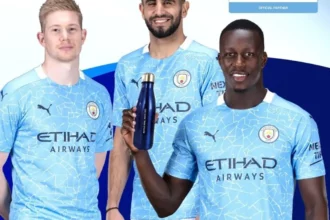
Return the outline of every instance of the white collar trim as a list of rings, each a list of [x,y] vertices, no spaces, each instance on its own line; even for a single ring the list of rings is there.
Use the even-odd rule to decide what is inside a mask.
[[[37,67],[36,66],[35,70],[37,74],[40,79],[44,79],[48,77],[47,76],[43,69],[41,65]],[[80,78],[84,80],[85,80],[85,75],[81,70],[80,72]]]
[[[193,40],[188,37],[187,36],[185,40],[180,46],[180,48],[184,50],[187,50],[193,41]],[[142,55],[143,54],[151,52],[149,51],[149,47],[150,43],[146,45],[143,47]]]
[[[263,100],[263,102],[270,103],[272,103],[273,99],[275,95],[276,94],[272,92],[267,89],[267,92]],[[224,98],[224,94],[220,96],[219,96],[217,100],[217,105],[220,105],[225,104]]]

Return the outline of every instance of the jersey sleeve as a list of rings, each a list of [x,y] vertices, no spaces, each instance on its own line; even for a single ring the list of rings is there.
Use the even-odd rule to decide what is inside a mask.
[[[197,175],[198,171],[197,162],[194,154],[189,143],[186,129],[185,120],[183,120],[180,124],[175,136],[175,138],[173,142],[173,146],[174,150],[167,164],[165,171],[167,174],[180,179],[185,179],[190,181],[195,182]]]
[[[204,71],[201,89],[202,102],[203,106],[210,104],[216,104],[217,102],[217,98],[224,93],[225,89],[225,81],[223,73],[218,62],[216,58],[210,58],[210,60],[207,64]]]
[[[104,152],[111,150],[113,147],[113,129],[111,119],[112,121],[112,106],[110,96],[108,92],[109,91],[105,91],[102,99],[102,108],[100,112],[101,118],[100,116],[100,120],[101,120],[99,129],[96,135],[96,151],[97,153]]]
[[[301,180],[299,179],[304,179],[317,177],[325,175],[325,168],[322,155],[320,140],[317,125],[313,118],[304,117],[300,122],[297,129],[296,133],[296,137],[295,141],[296,143],[293,150],[293,165],[296,179]]]
[[[1,93],[0,102],[0,151],[3,152],[10,152],[14,144],[15,140],[16,134],[18,130],[21,117],[21,111],[19,103],[19,101],[15,95],[8,92],[5,89],[0,92]]]
[[[121,127],[122,125],[122,110],[130,108],[128,99],[127,98],[126,86],[122,78],[125,74],[125,69],[124,64],[120,61],[119,61],[116,68],[115,73],[115,84],[114,93],[113,114],[113,125],[116,126]]]

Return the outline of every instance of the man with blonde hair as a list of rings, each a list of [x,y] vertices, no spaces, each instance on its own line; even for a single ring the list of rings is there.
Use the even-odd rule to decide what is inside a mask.
[[[0,111],[0,215],[7,219],[13,220],[44,219],[101,219],[97,197],[99,189],[98,178],[103,167],[107,151],[111,150],[112,144],[111,119],[112,108],[108,91],[101,85],[83,74],[79,69],[79,57],[82,46],[86,38],[86,30],[82,29],[82,15],[79,7],[74,0],[47,0],[41,7],[39,15],[41,30],[38,34],[38,41],[45,49],[45,58],[42,64],[17,78],[7,83],[1,92]],[[2,169],[10,153],[12,161],[13,190],[12,195]]]

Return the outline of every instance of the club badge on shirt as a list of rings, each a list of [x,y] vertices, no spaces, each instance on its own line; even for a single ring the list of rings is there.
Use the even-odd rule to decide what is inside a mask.
[[[174,76],[174,83],[177,87],[182,88],[186,87],[189,83],[191,79],[191,76],[189,72],[185,70],[181,70],[177,72]]]
[[[271,125],[266,125],[261,128],[259,132],[259,137],[262,141],[267,143],[271,143],[275,142],[278,138],[279,136],[279,132],[277,128],[275,126]]]
[[[97,119],[99,116],[99,108],[97,104],[95,102],[91,101],[87,104],[87,112],[89,116],[93,119]]]

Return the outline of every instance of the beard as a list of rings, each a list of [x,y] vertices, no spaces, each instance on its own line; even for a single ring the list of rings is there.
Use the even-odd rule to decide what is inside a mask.
[[[180,9],[179,15],[175,20],[172,15],[168,15],[154,16],[152,17],[148,20],[145,19],[145,22],[148,29],[152,34],[154,37],[159,38],[165,38],[172,35],[178,28],[180,26],[182,17],[181,15],[181,11]],[[173,20],[169,28],[168,29],[164,29],[163,27],[152,28],[152,23],[155,18],[165,18]]]

